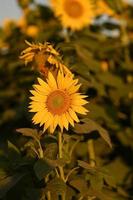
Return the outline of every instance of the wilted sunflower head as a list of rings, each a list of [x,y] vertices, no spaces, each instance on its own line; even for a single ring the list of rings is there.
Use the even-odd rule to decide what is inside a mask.
[[[33,61],[36,55],[41,52],[46,55],[47,53],[57,56],[59,56],[59,53],[48,43],[47,42],[43,44],[42,43],[34,44],[36,43],[31,43],[27,41],[25,41],[26,43],[29,47],[22,51],[20,57],[21,60],[22,58],[25,62],[25,64],[26,64]]]
[[[65,74],[71,74],[70,70],[64,65],[62,64],[60,56],[58,52],[54,49],[52,45],[46,42],[47,43],[41,44],[42,43],[36,44],[32,43],[32,44],[27,41],[25,42],[30,46],[21,52],[20,59],[24,60],[26,64],[30,62],[32,62],[34,67],[46,77],[47,77],[49,71],[56,72],[59,70]]]
[[[73,30],[79,30],[86,26],[90,24],[94,16],[93,12],[92,5],[91,1],[87,0],[51,0],[51,4],[53,8],[53,10],[55,14],[60,20],[62,24],[62,26],[66,28],[70,28]]]
[[[40,126],[44,125],[44,131],[49,128],[50,133],[54,132],[57,126],[59,126],[62,132],[64,128],[68,130],[69,122],[73,127],[74,125],[74,121],[79,123],[79,118],[78,118],[76,113],[79,113],[84,115],[89,111],[83,106],[88,103],[84,98],[86,97],[86,96],[79,93],[78,91],[80,87],[80,84],[78,84],[78,79],[73,80],[73,78],[69,76],[65,76],[59,71],[56,79],[54,77],[50,71],[49,73],[46,81],[45,83],[42,79],[38,78],[39,83],[33,86],[34,88],[35,89],[30,91],[33,96],[29,98],[32,100],[29,107],[30,108],[30,112],[34,112],[35,114],[32,119],[34,124],[40,124]]]

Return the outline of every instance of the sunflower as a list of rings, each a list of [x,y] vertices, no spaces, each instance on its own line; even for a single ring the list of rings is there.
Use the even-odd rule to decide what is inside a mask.
[[[60,58],[60,57],[59,53],[55,50],[51,44],[46,42],[47,43],[41,44],[43,43],[33,44],[35,43],[30,43],[27,41],[26,40],[26,45],[27,43],[29,47],[22,51],[20,57],[20,59],[24,60],[26,64],[30,62],[34,62],[33,66],[46,77],[47,77],[49,71],[53,71],[52,72],[60,70],[62,73],[71,75],[72,74],[68,68],[63,64]]]
[[[47,42],[43,44],[41,43],[36,44],[28,42],[29,41],[25,41],[26,43],[29,47],[22,51],[20,56],[20,60],[21,59],[25,60],[25,64],[26,64],[33,61],[35,57],[38,54],[36,53],[42,52],[43,54],[50,53],[53,55],[59,56],[59,53],[48,43]]]
[[[103,0],[97,0],[95,6],[95,14],[97,15],[101,15],[106,14],[110,16],[111,16],[115,15],[115,11],[110,8],[107,3]]]
[[[55,16],[59,17],[60,20],[63,26],[63,27],[67,28],[71,28],[73,30],[79,30],[86,26],[90,24],[92,20],[94,15],[93,14],[92,6],[91,1],[87,0],[51,0],[51,4],[53,8],[54,14],[55,12]]]
[[[29,107],[30,108],[29,112],[35,112],[35,114],[32,119],[33,123],[36,124],[40,124],[40,126],[44,125],[44,131],[48,129],[49,128],[50,133],[53,133],[57,126],[59,126],[62,132],[64,128],[68,130],[69,122],[73,127],[74,125],[74,121],[79,123],[79,118],[78,118],[76,113],[82,114],[85,115],[88,111],[87,109],[82,106],[89,102],[83,99],[87,96],[81,95],[78,91],[80,87],[80,84],[78,84],[78,79],[73,79],[69,76],[65,76],[59,71],[56,80],[54,77],[50,71],[49,73],[46,82],[39,78],[38,79],[39,84],[34,85],[34,90],[29,91],[33,94],[33,96],[29,98],[32,100]]]

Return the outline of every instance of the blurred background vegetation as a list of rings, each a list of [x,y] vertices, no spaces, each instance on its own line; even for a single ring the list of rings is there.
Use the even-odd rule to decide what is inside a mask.
[[[90,102],[88,106],[89,112],[89,118],[97,122],[108,131],[112,141],[113,148],[109,149],[105,142],[101,138],[96,138],[95,143],[96,159],[99,164],[107,167],[109,171],[115,178],[115,183],[119,188],[118,192],[120,196],[111,198],[117,200],[132,199],[133,193],[133,102],[133,6],[121,0],[107,0],[106,2],[116,15],[110,16],[106,12],[96,16],[94,21],[88,26],[78,31],[64,30],[59,20],[55,16],[50,6],[46,6],[42,4],[36,3],[32,0],[19,0],[15,2],[22,8],[22,16],[17,20],[7,19],[0,28],[0,118],[0,154],[1,158],[0,167],[0,178],[4,177],[3,164],[3,153],[9,144],[8,141],[19,146],[23,143],[24,138],[16,133],[16,129],[23,127],[29,127],[33,128],[31,121],[31,116],[28,112],[29,95],[29,91],[37,76],[40,76],[37,70],[33,70],[32,63],[28,63],[26,67],[19,58],[21,51],[27,47],[25,40],[36,43],[40,42],[43,43],[46,41],[51,42],[60,53],[64,62],[80,80],[83,84],[81,90],[89,96]],[[14,196],[16,187],[21,194],[19,198],[23,200],[28,199],[40,199],[34,195],[32,198],[27,195],[23,196],[26,190],[24,180],[22,182],[23,188],[19,189],[19,184],[8,192],[6,196],[1,195],[2,199],[11,199],[9,195],[13,195],[12,199],[18,199],[18,195]],[[76,150],[75,155],[79,158],[85,159],[87,148],[84,141],[78,144]],[[31,184],[30,193],[35,192],[39,187],[35,180],[35,184],[29,179],[27,184]],[[101,200],[105,199],[102,196]]]

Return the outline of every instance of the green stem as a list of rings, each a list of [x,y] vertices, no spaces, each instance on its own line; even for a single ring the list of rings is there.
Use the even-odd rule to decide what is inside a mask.
[[[47,199],[50,200],[51,200],[51,195],[49,190],[47,193]]]
[[[77,200],[82,200],[83,198],[83,196],[82,196]]]
[[[58,136],[58,143],[59,153],[59,157],[60,159],[63,158],[62,149],[62,143],[63,145],[62,140],[62,132],[59,131]],[[65,182],[65,180],[64,171],[62,166],[59,166],[59,170],[61,179]]]
[[[94,144],[92,139],[88,140],[88,151],[89,155],[90,165],[91,167],[95,167],[95,157]]]
[[[60,159],[63,158],[62,148],[63,146],[62,136],[62,132],[59,131],[58,134],[58,143],[59,153],[59,157]],[[59,168],[60,176],[60,177],[65,183],[65,180],[64,171],[62,166],[57,167]],[[66,193],[62,194],[62,200],[63,200],[67,199],[65,198],[65,194]]]
[[[66,183],[69,177],[75,170],[79,169],[79,167],[76,167],[74,168],[70,171],[68,173],[66,177],[65,181]]]
[[[39,147],[38,151],[39,151],[40,158],[43,158],[43,150],[41,144],[39,140],[37,140]]]
[[[71,149],[70,148],[70,153],[69,154],[71,159],[71,157],[73,152],[76,146],[80,141],[80,139],[78,139],[73,145]]]

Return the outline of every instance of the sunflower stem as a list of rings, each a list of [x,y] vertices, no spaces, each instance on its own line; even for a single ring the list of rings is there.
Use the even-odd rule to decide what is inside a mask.
[[[39,149],[38,149],[40,156],[40,158],[43,158],[43,151],[40,141],[38,140]]]
[[[59,153],[59,157],[60,159],[63,158],[62,149],[62,144],[63,146],[62,139],[62,132],[59,131],[58,134],[58,143]],[[59,166],[59,170],[61,179],[65,182],[65,180],[64,171],[62,166]]]
[[[69,171],[66,177],[65,182],[69,181],[68,180],[68,179],[72,173],[78,169],[80,168],[78,167],[73,168],[71,171]]]
[[[47,193],[47,199],[50,200],[51,200],[51,195],[49,190]]]
[[[90,165],[91,167],[95,167],[95,157],[94,144],[92,139],[88,140],[88,151],[89,155]]]

